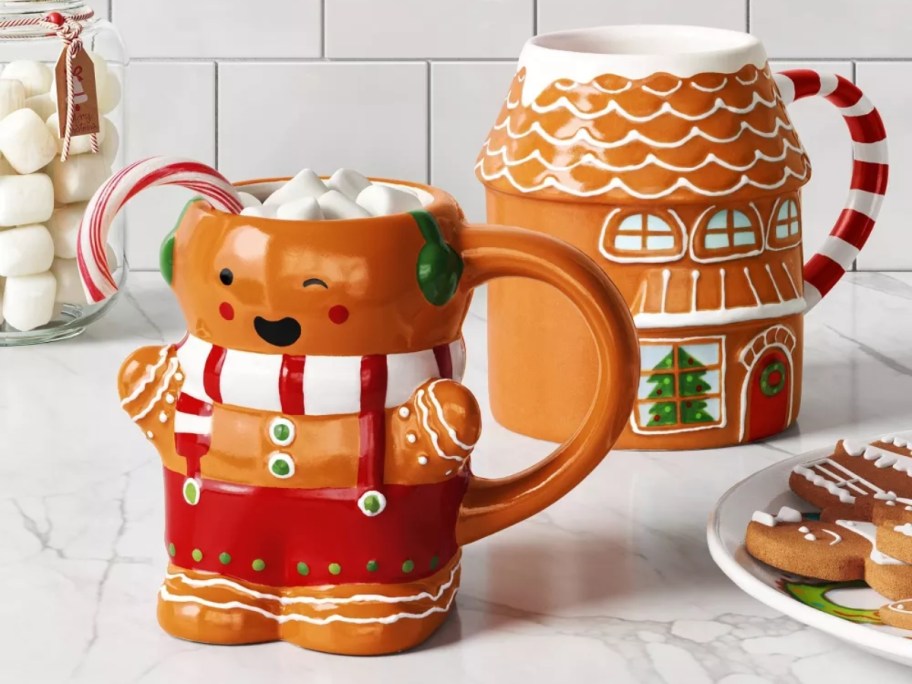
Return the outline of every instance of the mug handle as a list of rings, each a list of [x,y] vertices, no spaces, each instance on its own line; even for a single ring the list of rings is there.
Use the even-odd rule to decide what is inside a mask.
[[[456,239],[465,264],[463,283],[471,289],[497,277],[521,277],[535,279],[554,286],[571,300],[586,320],[595,340],[598,360],[595,395],[589,412],[575,435],[550,455],[531,468],[506,478],[494,479],[471,476],[457,525],[456,536],[460,545],[477,540],[516,523],[542,510],[562,497],[587,476],[608,453],[628,421],[635,397],[639,376],[639,350],[635,327],[625,300],[603,271],[579,250],[547,235],[502,226],[466,226],[459,231]]]
[[[819,253],[813,255],[804,267],[804,295],[808,311],[818,304],[852,265],[873,229],[886,190],[888,177],[888,159],[885,127],[879,113],[871,102],[856,85],[841,76],[822,73],[809,69],[796,69],[781,72],[773,76],[782,100],[786,105],[806,97],[821,96],[838,107],[847,124],[853,143],[853,172],[848,200],[835,225]]]

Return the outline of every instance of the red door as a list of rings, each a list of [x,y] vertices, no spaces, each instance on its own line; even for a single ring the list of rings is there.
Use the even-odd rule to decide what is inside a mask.
[[[772,349],[763,353],[751,372],[750,383],[747,396],[748,404],[747,416],[749,441],[761,439],[781,432],[787,426],[791,400],[792,370],[787,356],[780,349]]]

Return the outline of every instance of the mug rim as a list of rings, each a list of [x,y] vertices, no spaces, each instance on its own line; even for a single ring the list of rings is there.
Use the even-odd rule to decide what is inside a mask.
[[[689,78],[701,73],[735,74],[748,64],[762,70],[768,61],[765,49],[757,37],[740,31],[700,26],[649,24],[633,24],[574,29],[538,35],[527,40],[519,59],[518,70],[526,70],[522,93],[523,104],[527,105],[554,81],[570,79],[578,83],[587,83],[600,76],[609,74],[634,80],[665,73],[682,78]],[[613,45],[618,49],[608,50]]]
[[[435,186],[408,180],[369,176],[370,183],[377,183],[394,187],[401,186],[413,188],[428,196],[427,202],[419,193],[419,199],[422,200],[423,210],[436,215],[458,205],[454,197],[445,191]],[[408,212],[403,212],[395,214],[348,219],[327,219],[315,220],[295,219],[291,220],[272,217],[252,217],[237,215],[212,207],[212,212],[247,219],[254,218],[258,221],[266,221],[284,224],[296,223],[309,224],[324,224],[342,221],[361,224],[386,220],[397,217],[405,216]],[[248,192],[256,186],[280,185],[292,179],[289,176],[247,179],[231,183],[236,189]],[[320,175],[321,180],[328,180],[331,176],[325,175]]]

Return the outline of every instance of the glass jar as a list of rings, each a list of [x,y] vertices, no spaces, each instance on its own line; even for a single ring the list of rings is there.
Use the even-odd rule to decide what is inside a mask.
[[[99,19],[82,0],[0,0],[0,62],[5,65],[0,73],[0,294],[0,345],[32,344],[76,336],[113,304],[114,296],[99,304],[88,304],[80,281],[75,251],[76,236],[87,202],[113,169],[123,167],[121,143],[124,139],[123,90],[127,54],[120,36],[110,21]],[[80,40],[93,62],[96,80],[100,128],[96,153],[92,149],[91,135],[72,137],[66,161],[62,161],[63,141],[57,123],[58,112],[55,67],[65,48],[67,38]],[[116,281],[122,285],[126,275],[122,224],[113,225],[106,254]],[[75,105],[85,104],[80,73],[77,69],[73,88]],[[65,118],[67,109],[65,96],[60,107]],[[52,146],[57,149],[48,162]]]

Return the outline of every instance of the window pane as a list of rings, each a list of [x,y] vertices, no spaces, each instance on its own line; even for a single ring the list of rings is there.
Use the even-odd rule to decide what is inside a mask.
[[[673,236],[669,235],[667,236],[663,235],[659,236],[651,235],[647,237],[646,245],[648,250],[673,250],[675,246]]]
[[[792,236],[799,234],[800,223],[798,219],[795,219],[790,222],[789,227],[789,231]]]
[[[659,374],[645,375],[641,377],[638,393],[638,398],[643,399],[669,399],[675,397],[675,376],[669,372],[665,374]]]
[[[733,226],[736,228],[751,228],[752,224],[749,217],[745,213],[738,211],[732,212],[733,216]]]
[[[721,417],[721,408],[719,399],[708,399],[706,400],[694,399],[682,401],[680,409],[682,423],[687,424],[714,423],[718,422]]]
[[[715,343],[691,344],[685,343],[678,349],[678,366],[683,370],[694,368],[713,366],[718,366],[720,363],[720,349],[719,344]]]
[[[782,203],[778,211],[777,220],[782,221],[786,220],[791,216],[797,215],[797,207],[794,200],[789,200]]]
[[[756,244],[756,239],[753,230],[743,231],[744,230],[735,232],[733,238],[734,246],[740,246]]]
[[[643,217],[639,213],[625,217],[621,222],[619,226],[619,231],[632,232],[642,232],[643,228]]]
[[[784,224],[776,226],[776,239],[786,239],[789,235],[789,226]]]
[[[640,425],[646,428],[653,427],[663,427],[677,424],[678,420],[677,405],[673,402],[667,402],[649,403],[648,402],[639,404],[638,409]]]
[[[666,221],[658,216],[652,215],[647,215],[647,226],[650,231],[658,231],[671,233],[673,231]]]
[[[641,345],[641,368],[644,370],[662,370],[672,368],[674,364],[673,349],[672,345]]]
[[[699,369],[682,373],[679,378],[679,389],[681,397],[690,397],[708,394],[716,394],[721,392],[720,376],[719,371],[713,370],[711,371]]]
[[[728,212],[723,210],[716,213],[711,217],[707,225],[711,229],[725,229],[727,226],[727,220]]]
[[[713,232],[707,232],[704,239],[704,244],[707,249],[720,249],[729,247],[729,241],[727,233]]]
[[[630,235],[618,234],[614,240],[614,247],[619,250],[626,251],[640,251],[643,246],[643,240],[642,235]]]

